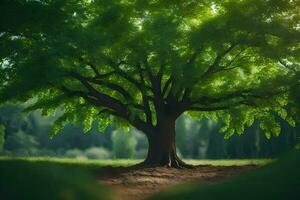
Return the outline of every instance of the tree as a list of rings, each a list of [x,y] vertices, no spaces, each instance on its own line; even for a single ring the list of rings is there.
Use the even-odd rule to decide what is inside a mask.
[[[126,134],[119,130],[115,130],[112,134],[113,144],[112,149],[113,153],[116,158],[132,158],[134,155],[137,144],[137,141],[133,134],[133,131],[130,132]]]
[[[186,1],[104,0],[42,0],[38,1],[12,0],[2,0],[0,21],[1,59],[0,81],[1,101],[35,102],[28,106],[27,110],[42,109],[44,114],[52,114],[58,107],[65,112],[56,122],[53,129],[53,135],[57,134],[67,122],[85,124],[85,132],[89,130],[94,120],[98,120],[100,131],[112,122],[122,127],[133,126],[147,135],[149,145],[148,154],[144,164],[149,165],[167,165],[173,167],[182,167],[187,166],[176,156],[175,135],[175,121],[184,112],[196,118],[206,117],[223,121],[224,127],[220,129],[229,137],[235,133],[241,134],[246,126],[251,126],[256,119],[268,137],[280,134],[280,126],[277,120],[278,116],[284,119],[294,126],[299,116],[299,48],[300,33],[299,26],[299,6],[296,0],[277,0],[205,1]]]
[[[3,150],[3,149],[5,141],[5,128],[1,123],[0,126],[0,154]]]

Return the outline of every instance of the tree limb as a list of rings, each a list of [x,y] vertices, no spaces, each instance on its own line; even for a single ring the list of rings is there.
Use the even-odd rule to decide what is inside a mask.
[[[145,79],[143,73],[143,71],[140,64],[137,64],[137,67],[139,74],[142,85],[142,96],[144,108],[146,116],[146,119],[147,123],[152,124],[152,113],[150,107],[149,100],[150,100],[147,95],[146,89],[144,88],[146,88],[146,84]]]
[[[169,87],[172,82],[172,77],[171,74],[169,78],[164,85],[162,92],[162,96],[164,97],[165,96],[167,91]]]
[[[241,101],[235,102],[228,105],[218,106],[205,107],[197,106],[192,106],[186,110],[190,111],[211,111],[226,110],[236,106],[245,105],[249,106],[253,106],[255,105],[247,101],[243,100]]]
[[[229,48],[222,52],[223,53],[218,54],[213,63],[204,74],[203,76],[206,76],[208,74],[213,73],[217,70],[222,59],[231,51],[235,48],[237,44],[233,43]]]

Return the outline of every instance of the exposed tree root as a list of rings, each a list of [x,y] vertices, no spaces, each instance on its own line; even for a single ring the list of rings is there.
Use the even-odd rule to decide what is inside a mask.
[[[182,161],[177,155],[172,158],[170,156],[168,160],[164,160],[158,161],[157,160],[153,161],[147,159],[144,161],[133,166],[131,167],[138,168],[144,168],[161,167],[175,168],[180,169],[192,169],[196,167],[193,165],[188,164],[183,161]]]

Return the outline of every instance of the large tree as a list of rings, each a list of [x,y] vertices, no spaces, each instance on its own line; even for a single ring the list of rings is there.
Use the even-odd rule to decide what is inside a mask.
[[[45,0],[0,0],[0,55],[1,60],[0,77],[0,101],[29,102],[28,110],[42,109],[45,114],[52,114],[57,108],[65,111],[54,125],[53,134],[57,134],[66,123],[84,123],[86,132],[90,129],[92,122],[98,119],[100,130],[113,123],[123,127],[132,126],[143,132],[147,136],[149,144],[148,154],[144,164],[153,165],[167,165],[173,167],[182,167],[186,165],[176,156],[175,133],[175,121],[184,112],[198,118],[205,117],[222,121],[224,126],[221,131],[226,132],[225,138],[235,133],[242,134],[245,126],[251,126],[256,119],[268,137],[280,133],[279,116],[293,125],[297,122],[299,114],[299,99],[300,23],[300,9],[298,0],[242,0],[238,1],[174,0]]]

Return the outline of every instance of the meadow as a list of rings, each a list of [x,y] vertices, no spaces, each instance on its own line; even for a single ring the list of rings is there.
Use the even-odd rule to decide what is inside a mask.
[[[41,157],[0,157],[0,192],[3,199],[50,199],[72,200],[87,199],[106,199],[104,200],[114,199],[114,191],[110,188],[100,183],[91,172],[93,172],[107,166],[118,167],[125,167],[133,165],[141,161],[139,160],[128,160],[124,159],[112,160],[80,160],[63,158]],[[258,165],[260,166],[272,162],[272,160],[264,159],[260,160],[187,160],[187,162],[196,165],[229,166]]]
[[[106,166],[120,167],[126,167],[137,163],[141,160],[127,160],[123,159],[115,160],[78,160],[62,158],[40,157],[0,157],[0,191],[2,199],[47,199],[75,200],[84,199],[103,199],[107,200],[112,199],[116,199],[113,189],[103,184],[91,173]],[[264,159],[258,160],[187,160],[187,162],[198,165],[225,166],[237,166],[254,165],[258,168],[252,171],[224,181],[211,184],[181,184],[167,189],[149,198],[152,200],[182,200],[187,199],[191,200],[202,199],[270,199],[299,199],[300,195],[300,151],[293,151],[277,160]]]
[[[45,162],[58,163],[64,165],[75,165],[79,167],[86,168],[84,167],[91,168],[96,168],[106,166],[111,166],[116,167],[120,166],[124,167],[134,165],[143,161],[140,159],[105,159],[101,160],[77,159],[68,158],[54,157],[16,157],[2,156],[0,158],[0,162],[4,161],[13,160],[25,161],[35,163],[41,163]],[[224,166],[232,166],[255,165],[265,165],[275,160],[273,159],[223,159],[213,160],[205,159],[201,160],[191,159],[184,159],[185,162],[194,165],[201,165]]]

